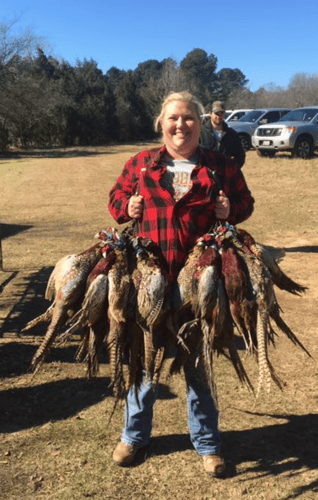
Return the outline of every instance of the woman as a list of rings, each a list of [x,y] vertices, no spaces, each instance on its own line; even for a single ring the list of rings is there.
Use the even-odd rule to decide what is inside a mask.
[[[149,238],[159,245],[167,262],[171,283],[177,276],[189,251],[194,245],[197,239],[209,230],[213,224],[219,220],[226,220],[232,224],[237,224],[247,219],[252,214],[254,201],[236,162],[217,153],[202,149],[199,144],[203,106],[188,92],[170,93],[163,103],[161,112],[155,122],[155,131],[162,130],[164,146],[141,152],[127,162],[121,175],[110,192],[109,211],[118,223],[125,223],[134,220],[138,221],[138,234]],[[207,384],[202,383],[202,378],[196,377],[185,367],[185,374],[187,387],[188,419],[191,440],[197,452],[202,456],[205,470],[216,478],[225,474],[225,463],[221,455],[221,442],[218,427],[218,413],[216,409]],[[125,412],[125,424],[120,442],[113,453],[114,462],[122,466],[130,465],[136,458],[137,450],[146,445],[150,439],[155,395],[150,382],[145,382],[139,390],[137,403],[134,390],[129,391]]]

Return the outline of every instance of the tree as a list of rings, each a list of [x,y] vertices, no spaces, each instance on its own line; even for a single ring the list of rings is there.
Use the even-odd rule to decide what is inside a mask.
[[[177,64],[175,60],[171,58],[169,58],[162,61],[160,77],[155,78],[151,77],[149,78],[148,85],[139,91],[150,117],[152,122],[160,111],[162,100],[172,91],[177,92],[187,89],[187,81],[183,72]]]
[[[121,80],[125,77],[127,71],[121,70],[113,66],[107,71],[106,76],[107,81],[113,93],[116,89]]]
[[[151,138],[154,136],[151,113],[145,104],[143,99],[139,93],[134,74],[132,71],[127,71],[125,76],[120,82],[115,92],[116,98],[116,108],[119,125],[119,138],[123,140],[147,138]]]
[[[136,84],[139,88],[148,86],[149,82],[158,80],[160,77],[162,72],[163,64],[156,60],[148,60],[138,64],[137,68],[133,71]]]
[[[15,144],[19,141],[23,146],[34,145],[48,145],[56,140],[55,130],[58,123],[56,116],[56,109],[63,103],[63,96],[59,87],[58,82],[48,79],[47,75],[40,72],[37,67],[34,71],[34,60],[30,59],[22,59],[18,57],[11,63],[10,72],[10,76],[0,90],[0,115],[2,122],[8,129],[8,139]]]
[[[243,87],[243,88],[240,87],[231,92],[227,100],[227,107],[230,109],[253,109],[256,107],[255,102],[255,96],[253,92],[248,88]]]
[[[246,87],[248,81],[243,73],[238,69],[222,68],[217,74],[218,91],[217,98],[218,100],[227,101],[230,95],[238,89]]]
[[[163,67],[160,79],[158,81],[158,85],[157,87],[160,95],[159,96],[161,100],[171,92],[179,92],[185,90],[187,87],[187,78],[184,72],[174,59],[168,58],[163,61]]]
[[[290,80],[288,87],[288,91],[294,103],[294,107],[299,107],[317,104],[318,100],[318,73],[310,74],[299,72],[294,75]]]
[[[214,98],[218,89],[218,79],[215,72],[217,67],[217,58],[212,54],[208,55],[206,51],[197,48],[188,53],[180,63],[180,67],[187,79],[189,90],[193,92],[203,105],[207,106]]]
[[[36,122],[37,124],[52,106],[52,96],[47,87],[42,85],[43,82],[33,78],[30,71],[32,64],[32,60],[36,52],[37,47],[44,45],[44,39],[34,35],[30,28],[17,34],[13,32],[17,20],[8,23],[0,23],[0,109],[1,149],[5,148],[10,137],[14,139],[23,130],[25,137]]]
[[[63,80],[65,93],[68,97],[68,107],[65,111],[67,118],[67,127],[68,137],[67,142],[72,144],[75,142],[82,144],[95,144],[106,142],[111,138],[117,138],[117,122],[115,116],[115,97],[108,80],[103,74],[94,60],[87,61],[85,58],[83,62],[77,61],[76,67],[69,70]]]
[[[30,58],[34,56],[38,47],[44,47],[48,44],[44,37],[40,37],[35,34],[31,28],[26,28],[25,30],[18,33],[14,33],[14,28],[18,21],[16,19],[6,23],[0,21],[0,64],[4,67],[10,67],[10,64],[18,57],[26,57]]]

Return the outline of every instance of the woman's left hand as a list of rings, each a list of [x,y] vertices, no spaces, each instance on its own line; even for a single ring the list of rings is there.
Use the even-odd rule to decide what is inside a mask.
[[[219,190],[219,195],[216,199],[216,201],[215,214],[218,219],[226,219],[229,217],[230,211],[230,201],[222,190],[220,192]]]

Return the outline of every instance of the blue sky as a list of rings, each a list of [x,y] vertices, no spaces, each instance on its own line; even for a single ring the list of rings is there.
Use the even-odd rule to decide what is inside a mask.
[[[296,73],[318,73],[318,32],[317,28],[318,10],[318,0],[307,0],[303,5],[289,0],[220,1],[158,0],[13,0],[1,3],[0,11],[0,22],[7,22],[17,18],[19,28],[32,27],[35,34],[46,38],[51,47],[50,54],[66,60],[74,66],[77,60],[94,59],[104,73],[113,66],[123,70],[134,69],[141,62],[151,59],[162,60],[170,56],[179,62],[194,48],[199,48],[215,55],[218,60],[217,70],[227,67],[240,69],[248,79],[250,88],[253,92],[263,85],[273,83],[285,88]]]

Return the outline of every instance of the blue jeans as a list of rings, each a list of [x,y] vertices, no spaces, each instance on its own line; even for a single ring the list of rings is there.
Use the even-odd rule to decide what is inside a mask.
[[[204,381],[204,377],[198,377],[186,365],[184,369],[187,389],[188,425],[190,433],[190,439],[195,449],[201,456],[213,454],[219,454],[221,449],[221,440],[218,428],[218,411],[216,408],[209,388]],[[138,392],[139,407],[138,405],[135,392],[135,387],[131,388],[128,394],[125,410],[125,425],[122,432],[121,441],[132,446],[137,449],[142,447],[148,444],[151,435],[153,414],[153,406],[157,397],[157,391],[152,386],[151,382],[144,380]]]

